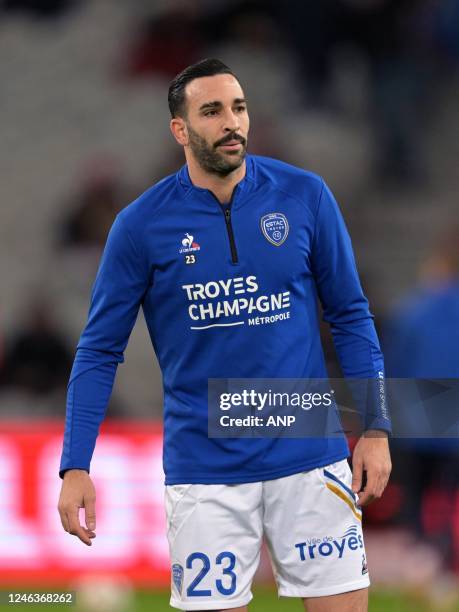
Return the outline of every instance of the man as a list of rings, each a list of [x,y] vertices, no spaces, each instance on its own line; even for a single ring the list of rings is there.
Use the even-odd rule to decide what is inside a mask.
[[[439,232],[419,270],[417,286],[406,295],[390,314],[382,331],[388,372],[391,378],[400,379],[406,390],[410,382],[420,388],[436,379],[443,385],[454,387],[458,375],[459,353],[459,224],[452,217]],[[397,458],[396,482],[401,485],[405,493],[402,516],[411,528],[424,537],[428,536],[447,566],[454,567],[454,557],[459,558],[459,540],[455,533],[454,513],[456,492],[459,488],[459,439],[452,434],[446,438],[448,416],[451,420],[449,432],[453,432],[453,421],[457,425],[457,408],[441,394],[441,406],[431,399],[423,405],[407,399],[413,394],[402,394],[403,400],[398,401],[397,420],[399,431],[415,432],[417,437],[399,435],[392,450]],[[441,506],[448,509],[441,516],[437,510],[440,499]],[[441,517],[435,527],[431,528],[433,516]],[[435,412],[437,417],[431,422]]]
[[[349,237],[334,197],[320,177],[275,160],[246,154],[249,120],[244,92],[231,70],[218,60],[205,60],[182,71],[168,89],[172,134],[185,151],[186,163],[179,172],[159,182],[118,214],[109,235],[93,290],[88,322],[81,336],[69,383],[65,437],[60,472],[64,480],[58,508],[64,529],[89,545],[95,534],[95,490],[88,473],[98,431],[110,395],[117,364],[123,361],[123,353],[141,304],[162,372],[164,385],[164,466],[166,477],[166,506],[173,579],[171,605],[182,610],[247,610],[263,533],[269,544],[280,595],[302,597],[309,611],[366,611],[368,577],[361,528],[361,506],[382,495],[391,471],[387,435],[391,428],[387,413],[376,414],[355,447],[353,480],[347,461],[349,451],[344,434],[337,437],[224,439],[207,436],[208,378],[327,378],[318,328],[317,297],[321,300],[346,376],[376,378],[382,374],[383,362],[372,318],[358,279]],[[268,297],[269,308],[257,313],[258,296]],[[86,508],[86,529],[78,522],[78,507]],[[368,480],[358,499],[364,469]]]

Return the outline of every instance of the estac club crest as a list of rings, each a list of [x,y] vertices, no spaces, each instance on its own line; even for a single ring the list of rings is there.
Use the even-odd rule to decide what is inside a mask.
[[[182,589],[184,572],[183,568],[180,564],[176,563],[175,562],[172,566],[172,578],[175,585],[179,593],[181,594]]]
[[[289,225],[287,219],[284,214],[276,212],[262,216],[260,223],[262,231],[266,239],[272,244],[279,247],[286,239],[289,231]]]

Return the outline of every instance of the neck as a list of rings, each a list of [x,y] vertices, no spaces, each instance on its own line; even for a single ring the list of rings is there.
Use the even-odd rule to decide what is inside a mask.
[[[205,171],[193,157],[187,155],[187,162],[189,175],[193,184],[198,187],[210,190],[222,204],[230,201],[235,186],[244,178],[246,171],[246,161],[244,160],[240,167],[231,172],[227,175],[223,175],[213,174]]]

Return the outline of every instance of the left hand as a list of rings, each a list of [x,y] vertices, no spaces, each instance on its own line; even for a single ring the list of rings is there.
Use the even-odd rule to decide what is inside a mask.
[[[389,476],[392,468],[387,433],[379,430],[368,430],[361,436],[354,449],[352,461],[352,470],[353,474],[352,489],[359,497],[356,505],[364,506],[381,497],[389,479]],[[364,490],[361,492],[363,474],[364,469],[366,472],[366,484]]]

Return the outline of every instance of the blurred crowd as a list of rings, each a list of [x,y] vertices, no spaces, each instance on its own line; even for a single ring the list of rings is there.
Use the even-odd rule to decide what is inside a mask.
[[[303,138],[329,142],[337,159],[336,182],[330,185],[349,200],[368,203],[343,210],[360,257],[365,247],[362,279],[373,310],[386,357],[387,376],[399,378],[459,378],[459,232],[455,186],[444,183],[443,159],[430,150],[429,143],[435,142],[435,128],[458,79],[459,41],[459,2],[455,0],[289,0],[288,4],[269,0],[181,1],[140,4],[143,8],[127,19],[110,61],[110,78],[131,92],[149,82],[160,88],[164,107],[169,80],[186,65],[212,54],[228,62],[246,86],[254,126],[249,151],[274,156],[305,167],[324,153],[319,145],[300,147],[290,121],[296,115],[304,133]],[[119,158],[119,151],[91,151],[70,174],[67,196],[56,202],[49,224],[52,229],[45,237],[52,258],[63,265],[55,273],[61,291],[81,277],[92,278],[114,215],[150,184],[183,164],[180,150],[171,147],[149,161],[148,175],[134,184]],[[368,521],[381,527],[408,524],[440,549],[447,565],[459,572],[459,446],[457,438],[431,440],[393,440],[394,472],[387,494],[376,506],[368,508]],[[15,325],[2,330],[0,357],[0,402],[2,418],[11,418],[11,398],[17,393],[29,414],[63,417],[66,387],[78,334],[60,324],[60,311],[53,302],[55,289],[43,284],[31,290],[25,287]],[[380,303],[375,268],[371,262],[371,246],[364,242],[365,228],[360,231],[362,213],[371,229],[388,213],[400,226],[417,211],[399,219],[397,208],[419,198],[423,189],[441,192],[447,203],[439,210],[433,196],[425,217],[435,218],[435,223],[425,223],[423,241],[428,246],[416,259],[418,273],[391,287],[389,278],[385,290],[394,296]],[[27,19],[42,27],[43,22],[80,19],[88,3],[83,0],[3,0],[0,4],[4,29],[10,20]],[[339,141],[329,135],[335,126],[350,125],[362,127],[367,147],[361,157],[352,157],[364,177],[354,183],[345,176],[340,184],[340,168],[360,136],[348,138],[346,129]],[[108,414],[133,417],[133,410],[115,392]],[[324,341],[331,374],[340,371],[326,329]],[[394,243],[388,230],[383,257],[406,246]],[[89,286],[82,284],[80,311],[87,308]],[[143,414],[161,415],[161,405],[149,405]],[[145,126],[151,140],[156,134]],[[319,162],[314,169],[323,173]]]

